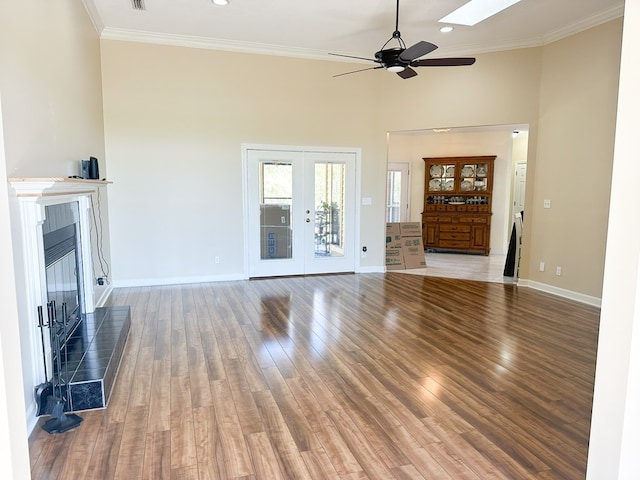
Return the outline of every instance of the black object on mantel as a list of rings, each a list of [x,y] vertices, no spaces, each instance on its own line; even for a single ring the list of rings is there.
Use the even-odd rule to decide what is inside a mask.
[[[89,160],[81,160],[81,178],[86,179],[99,179],[99,165],[97,157],[90,157]]]

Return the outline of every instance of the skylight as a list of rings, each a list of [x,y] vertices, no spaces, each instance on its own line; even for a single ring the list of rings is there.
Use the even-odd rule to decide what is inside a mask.
[[[472,0],[455,10],[438,21],[444,23],[449,23],[472,26],[494,15],[520,1],[521,0]]]

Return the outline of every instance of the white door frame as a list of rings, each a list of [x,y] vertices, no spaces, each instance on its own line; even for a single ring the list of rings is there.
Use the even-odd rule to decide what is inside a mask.
[[[360,262],[359,247],[360,243],[361,185],[361,148],[353,148],[309,146],[281,145],[260,144],[241,144],[242,156],[242,167],[243,209],[243,240],[244,244],[243,267],[243,278],[249,278],[249,250],[250,246],[249,235],[249,202],[248,151],[253,150],[280,151],[305,152],[334,153],[350,153],[355,155],[355,221],[354,235],[352,240],[354,243],[354,268],[356,273],[360,271]]]

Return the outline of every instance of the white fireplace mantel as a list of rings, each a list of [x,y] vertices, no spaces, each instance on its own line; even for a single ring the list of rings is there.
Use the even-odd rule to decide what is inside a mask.
[[[9,182],[15,191],[18,197],[37,197],[66,195],[91,194],[97,192],[99,187],[112,183],[105,180],[92,180],[72,178],[52,177],[47,178],[8,178]]]
[[[21,320],[24,324],[23,334],[30,338],[21,339],[22,348],[31,350],[31,382],[25,377],[25,387],[32,382],[32,387],[46,380],[42,365],[42,349],[37,312],[38,306],[47,306],[47,292],[44,253],[43,224],[46,218],[46,206],[72,202],[78,202],[79,210],[79,219],[80,246],[82,262],[82,281],[84,288],[84,299],[83,312],[90,313],[95,310],[94,285],[91,234],[91,221],[94,205],[94,193],[99,201],[99,190],[112,182],[102,180],[90,180],[70,178],[9,178],[10,194],[14,193],[19,212],[12,227],[20,230],[18,249],[20,253],[23,275],[19,275],[24,283],[24,296],[23,315]],[[31,412],[27,412],[28,418],[36,418]],[[51,346],[45,341],[47,352]],[[35,403],[27,410],[35,410]]]

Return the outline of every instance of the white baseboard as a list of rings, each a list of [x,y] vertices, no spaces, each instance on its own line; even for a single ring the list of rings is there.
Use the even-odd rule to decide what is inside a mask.
[[[96,308],[104,306],[106,302],[113,290],[113,285],[109,284],[102,294],[98,300],[95,305]]]
[[[134,287],[155,286],[172,285],[215,282],[245,280],[246,276],[239,274],[229,274],[227,275],[197,276],[189,277],[148,278],[117,280],[114,281],[114,288]]]
[[[34,399],[27,407],[26,411],[27,427],[27,431],[29,435],[33,432],[37,424],[39,417],[36,416],[37,410],[37,405]]]
[[[591,296],[568,290],[546,284],[525,279],[519,279],[517,286],[527,287],[555,295],[599,308],[601,307],[601,298]]]

